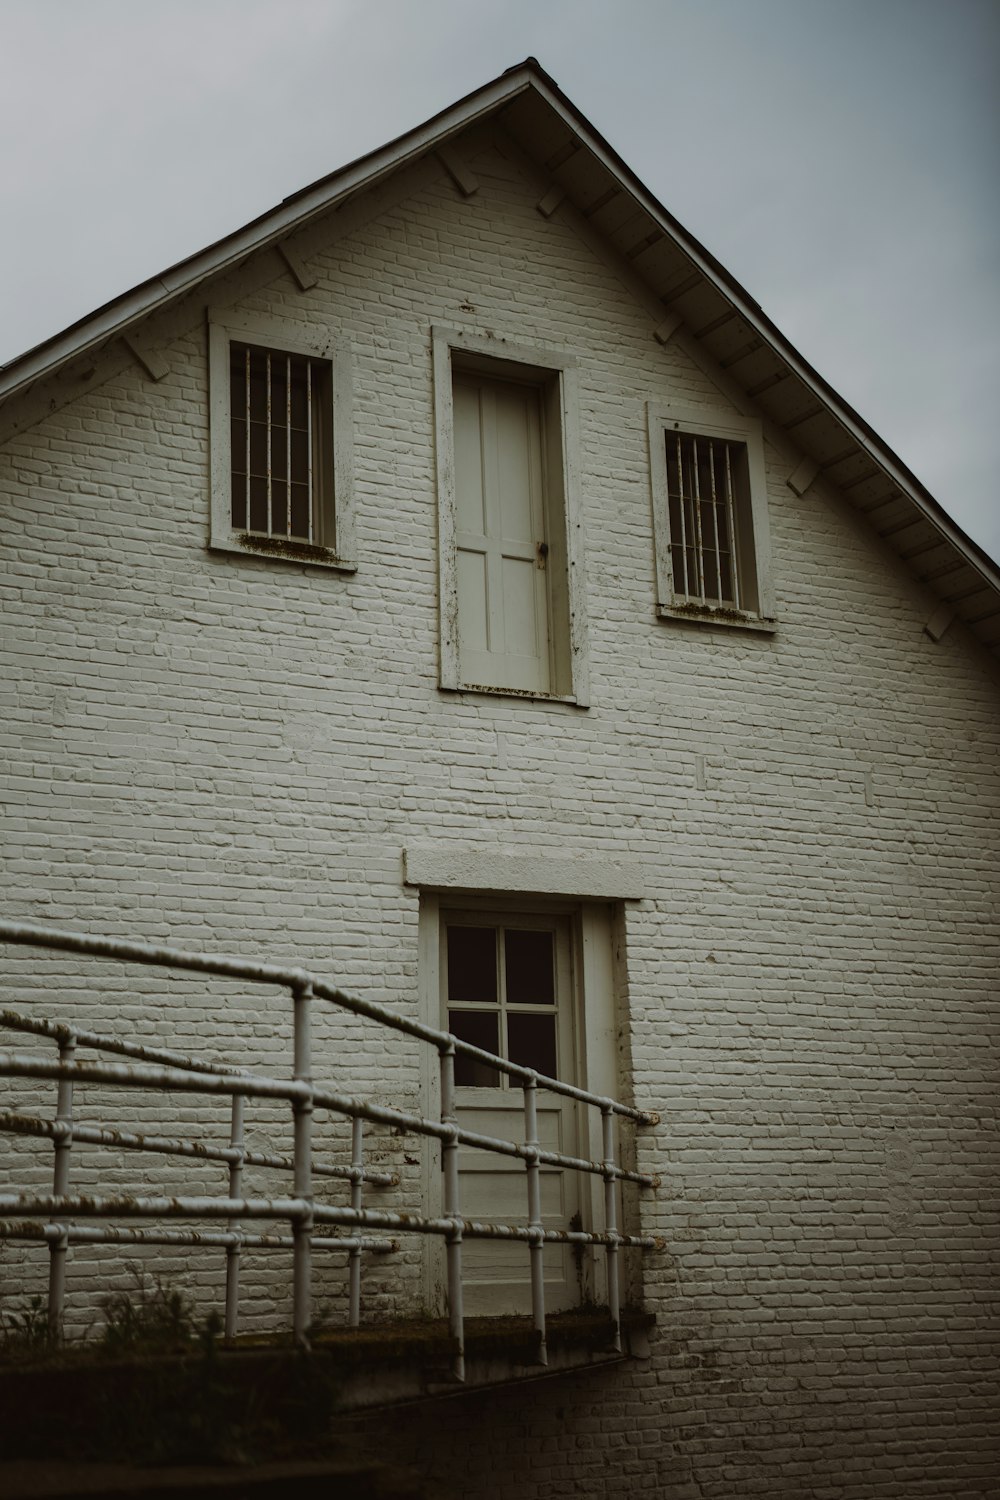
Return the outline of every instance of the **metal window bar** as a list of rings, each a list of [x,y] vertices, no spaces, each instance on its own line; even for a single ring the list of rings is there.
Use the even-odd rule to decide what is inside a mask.
[[[265,368],[266,470],[267,532],[270,536],[274,534],[272,502],[273,498],[272,429],[272,391],[271,354],[268,350],[265,355]]]
[[[667,435],[668,503],[676,503],[670,523],[677,533],[670,536],[675,590],[682,596],[705,603],[733,604],[736,609],[742,609],[738,564],[736,494],[733,470],[733,452],[739,446],[722,439],[675,433]],[[707,493],[702,491],[702,468],[706,459]],[[714,578],[714,587],[710,587],[710,577]]]
[[[719,499],[717,490],[715,466],[715,457],[716,443],[709,441],[707,449],[711,498],[711,511],[715,573],[716,597],[720,603],[729,596],[724,591],[725,585],[723,571],[719,524]]]
[[[308,542],[313,543],[315,530],[315,503],[313,470],[314,466],[313,395],[312,362],[306,360],[306,396],[307,440],[306,444],[307,460]],[[289,472],[289,493],[291,485],[291,472]]]
[[[697,438],[692,437],[688,440],[690,444],[689,479],[691,503],[694,519],[695,539],[696,591],[699,598],[705,599],[704,550],[698,458]]]
[[[678,508],[681,532],[680,551],[683,574],[683,592],[686,596],[691,593],[690,583],[689,552],[690,546],[687,535],[686,496],[685,491],[682,440],[680,433],[675,435]]]
[[[613,1128],[616,1115],[644,1124],[658,1124],[658,1116],[540,1075],[371,1002],[363,1002],[312,978],[306,971],[0,921],[0,940],[280,984],[293,993],[294,1078],[286,1082],[219,1065],[176,1066],[175,1059],[154,1063],[152,1049],[139,1049],[144,1059],[134,1065],[0,1054],[0,1075],[53,1079],[68,1087],[84,1081],[249,1098],[285,1099],[293,1106],[293,1197],[239,1198],[232,1173],[238,1159],[246,1161],[234,1112],[228,1156],[231,1171],[229,1197],[187,1196],[182,1197],[73,1195],[62,1177],[52,1195],[0,1194],[0,1214],[39,1214],[52,1216],[289,1220],[292,1236],[266,1236],[267,1243],[291,1240],[293,1251],[293,1328],[297,1341],[306,1344],[310,1315],[312,1247],[356,1248],[347,1241],[314,1235],[316,1223],[440,1235],[447,1245],[449,1317],[456,1348],[454,1376],[464,1379],[461,1245],[465,1237],[525,1242],[536,1266],[545,1243],[604,1246],[608,1253],[608,1286],[615,1326],[620,1322],[616,1255],[619,1247],[661,1248],[662,1242],[652,1237],[621,1235],[617,1229],[615,1193],[621,1180],[655,1187],[655,1177],[621,1168],[615,1163]],[[363,1208],[353,1192],[365,1178],[359,1135],[352,1138],[352,1206],[317,1205],[312,1196],[313,1159],[312,1116],[316,1106],[350,1116],[409,1129],[441,1142],[445,1214],[439,1218]],[[315,995],[435,1045],[440,1057],[441,1111],[437,1121],[316,1086],[311,1073],[310,1008]],[[459,1050],[519,1079],[526,1092],[525,1145],[462,1129],[455,1119],[454,1060]],[[524,1159],[529,1171],[529,1224],[480,1223],[460,1216],[458,1153],[461,1144]],[[605,1183],[605,1231],[543,1229],[536,1172],[543,1163],[601,1175]],[[603,1159],[599,1162],[539,1149],[532,1102],[540,1086],[600,1109],[603,1122]],[[75,1236],[113,1238],[111,1225],[86,1234],[78,1225],[35,1226],[47,1242],[64,1246]],[[219,1231],[172,1231],[154,1229],[148,1243],[205,1243]],[[533,1272],[533,1302],[540,1357],[544,1357],[544,1278]],[[24,1027],[68,1045],[70,1030],[50,1022],[27,1022]],[[240,1228],[222,1235],[227,1252],[251,1241]],[[72,1138],[73,1122],[57,1119],[50,1135]],[[131,1045],[118,1042],[112,1050],[131,1051]],[[16,1220],[21,1234],[30,1221]]]
[[[245,352],[245,423],[246,427],[245,448],[246,471],[245,476],[245,526],[248,531],[252,529],[251,516],[251,358],[251,352],[248,347]]]
[[[292,403],[291,393],[292,387],[292,357],[286,354],[285,389],[285,436],[286,440],[285,469],[285,495],[286,501],[285,512],[285,535],[292,536],[292,448],[291,437]]]
[[[739,573],[739,558],[736,519],[735,494],[732,471],[732,444],[727,442],[724,446],[725,454],[725,474],[726,482],[725,497],[729,543],[731,578],[734,607],[738,610],[742,609]]]
[[[315,399],[320,390],[315,370],[322,363],[307,357],[246,346],[238,348],[239,368],[234,362],[231,399],[234,409],[239,399],[245,426],[242,481],[243,499],[242,523],[247,531],[315,542],[319,533],[317,483],[319,456],[315,451],[323,430],[316,420]],[[305,394],[305,450],[297,456],[293,439],[293,387],[300,380]],[[263,420],[255,425],[264,427],[263,456],[257,448],[257,471],[253,463],[253,405],[255,380],[263,401]],[[293,511],[294,486],[303,486],[306,496],[305,528],[296,533]],[[264,516],[255,515],[252,500],[253,481],[263,481]],[[275,463],[280,452],[284,460],[284,478],[275,478]],[[283,403],[275,388],[278,371],[283,373],[284,387]],[[284,505],[280,505],[279,486],[284,483]],[[239,514],[234,490],[234,526]],[[284,442],[276,434],[284,427]],[[234,463],[233,482],[235,487],[236,472]]]

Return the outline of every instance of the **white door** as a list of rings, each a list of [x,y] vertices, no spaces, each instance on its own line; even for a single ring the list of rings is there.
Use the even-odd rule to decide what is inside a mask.
[[[465,371],[455,371],[453,384],[457,573],[461,674],[463,682],[545,693],[551,690],[542,441],[541,389],[534,385],[493,380]]]
[[[457,1036],[498,1055],[568,1082],[573,1082],[575,1047],[569,923],[565,918],[442,912],[440,958],[445,1026]],[[463,1245],[463,1284],[467,1314],[529,1312],[531,1307],[528,1245],[466,1238]],[[460,1203],[463,1218],[527,1224],[527,1173],[522,1160],[462,1147],[460,1155]],[[470,1059],[456,1057],[456,1108],[460,1124],[471,1130],[521,1143],[525,1140],[523,1092],[512,1079]],[[537,1097],[538,1136],[542,1147],[577,1155],[577,1106],[570,1100],[540,1088]],[[567,1228],[580,1210],[578,1175],[555,1167],[542,1167],[542,1207],[544,1228]],[[546,1307],[550,1311],[577,1305],[581,1300],[578,1264],[571,1249],[554,1244],[545,1250]]]

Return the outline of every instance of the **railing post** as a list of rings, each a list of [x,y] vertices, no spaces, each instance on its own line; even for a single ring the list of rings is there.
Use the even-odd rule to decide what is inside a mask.
[[[239,1152],[238,1158],[230,1162],[229,1173],[229,1198],[236,1199],[242,1195],[245,1096],[236,1093],[232,1097],[230,1147]],[[241,1248],[238,1243],[227,1247],[226,1260],[225,1337],[232,1339],[237,1335]],[[234,1219],[230,1226],[233,1232],[239,1233],[239,1224]]]
[[[456,1345],[453,1367],[454,1379],[463,1383],[465,1379],[463,1288],[462,1279],[462,1230],[460,1222],[459,1169],[459,1145],[453,1137],[442,1141],[442,1162],[445,1216],[457,1221],[446,1239],[447,1275],[450,1333]],[[455,1048],[453,1041],[440,1046],[441,1120],[443,1124],[454,1126],[456,1122],[454,1095]]]
[[[609,1308],[614,1325],[613,1349],[620,1353],[622,1348],[621,1333],[619,1273],[617,1234],[617,1180],[615,1172],[615,1132],[614,1111],[606,1104],[602,1109],[602,1135],[605,1194],[605,1229],[609,1239],[606,1249],[606,1265]]]
[[[296,1343],[308,1349],[308,1332],[311,1322],[311,1238],[314,1220],[310,1211],[295,1218],[292,1226],[293,1238],[293,1332]],[[293,1195],[312,1201],[312,1137],[313,1101],[311,1095],[293,1102]],[[293,989],[294,1059],[294,1077],[296,1082],[312,1084],[310,1026],[311,984],[302,984]]]
[[[360,1210],[363,1204],[363,1180],[364,1158],[363,1135],[364,1123],[362,1117],[356,1115],[352,1121],[352,1160],[351,1209]],[[349,1326],[353,1328],[360,1326],[361,1269],[362,1255],[361,1247],[354,1247],[349,1253],[349,1309],[348,1318]],[[358,1238],[361,1234],[361,1224],[356,1224],[353,1231]]]
[[[56,1121],[67,1128],[54,1142],[53,1193],[56,1197],[68,1194],[71,1149],[72,1145],[73,1079],[61,1078],[58,1083]],[[57,1337],[61,1329],[64,1310],[66,1266],[68,1251],[68,1237],[64,1230],[57,1240],[49,1241],[49,1279],[47,1313],[50,1336]],[[60,1039],[58,1045],[60,1064],[70,1064],[74,1060],[76,1048],[76,1035],[68,1031]]]
[[[541,1236],[543,1230],[541,1200],[541,1171],[537,1155],[539,1146],[537,1120],[537,1082],[533,1077],[523,1084],[525,1128],[525,1146],[530,1155],[526,1157],[529,1229],[538,1232],[538,1238],[531,1241],[529,1250],[533,1325],[538,1336],[538,1362],[542,1365],[548,1364],[547,1351],[544,1282],[544,1242]]]

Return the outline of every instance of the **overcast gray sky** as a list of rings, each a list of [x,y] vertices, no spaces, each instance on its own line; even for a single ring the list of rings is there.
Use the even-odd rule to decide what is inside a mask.
[[[970,535],[1000,560],[1000,510],[995,433],[1000,371],[1000,86],[1000,0],[594,0],[367,0],[0,0],[0,182],[5,228],[0,244],[0,361],[12,358],[131,286],[239,226],[299,187],[402,132],[532,53],[666,206],[721,260],[805,356],[887,441]]]

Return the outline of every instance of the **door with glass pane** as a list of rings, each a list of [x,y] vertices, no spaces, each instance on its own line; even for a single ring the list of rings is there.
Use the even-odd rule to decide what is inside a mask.
[[[570,1083],[575,1079],[575,1046],[569,924],[565,919],[515,915],[488,917],[481,913],[443,913],[441,920],[441,968],[445,1024],[457,1036],[484,1049]],[[484,1240],[466,1240],[462,1248],[466,1312],[471,1313],[530,1312],[529,1254],[526,1245]],[[456,1107],[460,1123],[471,1130],[524,1143],[523,1090],[506,1075],[459,1055],[456,1059]],[[522,1160],[463,1148],[459,1156],[462,1217],[494,1221],[527,1223],[526,1171]],[[549,1091],[538,1090],[538,1137],[544,1148],[576,1155],[577,1125],[575,1103]],[[542,1167],[542,1204],[544,1228],[566,1228],[580,1209],[576,1175],[555,1167]],[[576,1305],[581,1297],[573,1251],[555,1244],[545,1250],[546,1306],[551,1310]]]

